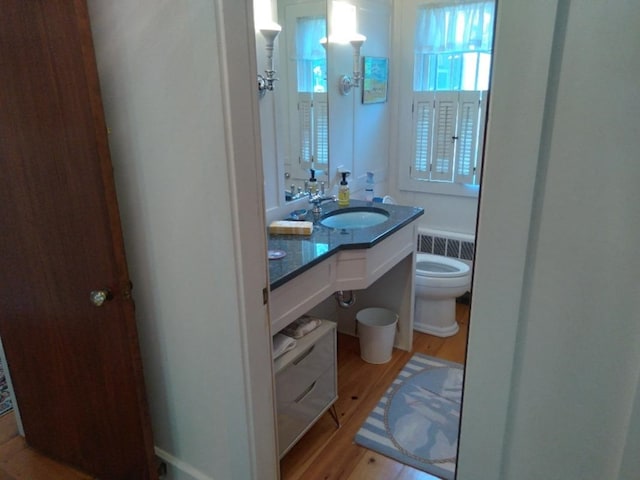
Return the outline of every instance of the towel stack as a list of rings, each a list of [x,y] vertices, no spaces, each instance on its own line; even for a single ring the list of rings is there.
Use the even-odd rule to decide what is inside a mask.
[[[309,333],[322,324],[322,320],[318,318],[314,318],[307,315],[304,315],[293,322],[282,330],[284,334],[295,339],[298,339]]]
[[[281,333],[278,333],[272,337],[273,345],[272,353],[274,360],[288,351],[293,349],[296,345],[296,340],[292,338]]]
[[[273,336],[273,348],[272,350],[274,360],[296,346],[296,339],[300,338],[314,330],[322,324],[322,319],[312,317],[305,315],[296,320],[286,327],[279,333]]]

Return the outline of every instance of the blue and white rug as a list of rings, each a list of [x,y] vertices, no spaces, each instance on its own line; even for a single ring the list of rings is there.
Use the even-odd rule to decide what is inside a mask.
[[[359,430],[355,438],[356,443],[420,470],[447,479],[454,479],[455,470],[463,377],[463,365],[420,354],[415,354],[402,370]]]

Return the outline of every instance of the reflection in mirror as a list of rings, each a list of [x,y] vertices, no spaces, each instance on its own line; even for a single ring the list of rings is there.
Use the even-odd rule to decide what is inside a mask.
[[[327,35],[326,6],[325,1],[301,3],[295,0],[285,0],[278,3],[278,20],[284,25],[285,35],[279,46],[282,66],[281,86],[283,94],[279,96],[279,112],[278,127],[279,143],[282,147],[279,154],[284,158],[285,192],[285,200],[290,201],[304,195],[309,189],[309,179],[314,176],[320,186],[326,183],[329,164],[328,140],[329,136],[327,86],[327,63],[326,40]]]

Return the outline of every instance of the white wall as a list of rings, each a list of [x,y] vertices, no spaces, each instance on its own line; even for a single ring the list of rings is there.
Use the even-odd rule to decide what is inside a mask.
[[[386,194],[389,162],[390,124],[391,102],[362,105],[362,88],[354,88],[348,96],[341,95],[337,87],[340,76],[346,74],[353,75],[353,47],[349,44],[333,44],[329,52],[329,71],[330,93],[329,101],[330,123],[330,153],[331,179],[334,184],[338,179],[336,168],[341,165],[352,173],[348,180],[353,198],[364,198],[364,190],[367,170],[374,172],[376,194]],[[390,57],[391,47],[391,4],[389,0],[358,0],[350,3],[356,6],[357,24],[357,32],[368,37],[361,48],[361,56]]]
[[[640,75],[640,59],[634,49],[620,47],[640,44],[640,4],[629,2],[531,2],[516,0],[498,6],[498,33],[486,163],[486,177],[480,209],[479,226],[459,460],[459,479],[633,479],[638,478],[640,345],[640,319],[637,246],[640,241],[640,162],[640,137],[635,133],[640,107],[637,80]]]
[[[382,196],[388,193],[390,142],[391,129],[390,125],[392,108],[392,104],[388,94],[386,103],[362,104],[362,87],[353,93],[354,99],[353,121],[354,125],[353,152],[353,176],[351,180],[351,188],[353,197],[364,199],[364,190],[367,170],[373,172],[375,181],[374,192],[375,196]],[[362,45],[361,56],[384,57],[389,58],[392,66],[391,51],[392,3],[388,0],[360,0],[355,3],[358,9],[358,30],[367,37],[367,41]]]
[[[132,281],[156,452],[169,463],[169,479],[224,479],[275,478],[277,470],[269,362],[269,337],[261,290],[267,284],[262,191],[250,182],[262,179],[253,169],[259,162],[259,151],[247,149],[233,135],[244,135],[243,142],[251,147],[257,139],[257,112],[252,110],[255,100],[244,92],[245,101],[232,104],[249,122],[238,126],[226,102],[235,100],[229,91],[248,85],[248,92],[255,92],[255,75],[239,74],[231,88],[224,80],[232,68],[225,60],[225,37],[234,34],[219,29],[224,20],[236,19],[238,59],[233,65],[250,65],[254,58],[253,41],[247,42],[250,16],[243,8],[251,2],[224,5],[209,1],[124,1],[105,2],[93,0],[89,3],[100,77],[130,273]],[[248,291],[240,253],[251,237],[255,254],[254,288]],[[237,182],[242,182],[243,175],[249,178],[244,195],[253,203],[239,215]],[[253,352],[263,356],[261,377],[248,387],[252,372],[250,363]],[[264,445],[255,453],[254,423],[266,422]],[[261,392],[261,407],[252,407],[249,387]],[[242,219],[254,223],[254,235],[242,236]],[[264,460],[257,474],[254,459]],[[247,327],[245,317],[258,312]]]
[[[396,181],[391,181],[389,192],[398,204],[411,205],[422,207],[425,211],[424,215],[418,220],[418,226],[448,232],[455,232],[475,237],[475,232],[478,202],[478,197],[470,197],[405,191],[398,189]],[[393,180],[397,179],[397,169],[393,165],[391,169]]]

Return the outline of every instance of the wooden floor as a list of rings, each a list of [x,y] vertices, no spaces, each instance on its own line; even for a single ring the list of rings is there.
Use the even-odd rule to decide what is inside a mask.
[[[322,417],[281,461],[281,480],[432,480],[436,478],[356,445],[353,440],[357,431],[384,392],[414,352],[418,352],[464,364],[469,312],[468,306],[458,304],[456,317],[461,329],[455,336],[444,339],[415,332],[413,352],[406,352],[395,349],[391,361],[382,365],[368,364],[360,359],[358,339],[338,334],[338,369],[339,397],[335,405],[342,426],[338,429],[328,412]],[[0,480],[92,480],[88,476],[39,454],[25,444],[24,440],[18,433],[14,414],[10,413],[0,417]]]
[[[415,352],[417,352],[464,364],[465,359],[469,312],[468,305],[457,304],[457,319],[460,329],[456,335],[445,339],[414,332],[414,347],[411,353],[394,349],[391,361],[381,366],[365,363],[359,356],[359,344],[357,338],[338,334],[338,383],[339,397],[335,405],[341,424],[339,430],[328,412],[317,422],[281,461],[281,480],[435,480],[435,477],[402,464],[355,444],[353,440],[359,428],[402,368]]]
[[[91,480],[92,477],[88,476],[39,454],[27,446],[23,437],[19,436],[16,424],[15,415],[11,412],[0,417],[0,480]]]

